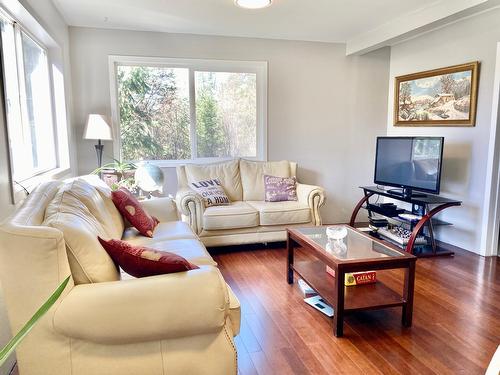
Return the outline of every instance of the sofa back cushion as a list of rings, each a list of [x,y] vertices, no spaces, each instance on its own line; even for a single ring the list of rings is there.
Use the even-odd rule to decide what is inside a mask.
[[[124,229],[124,221],[121,215],[115,206],[111,198],[111,189],[106,186],[100,185],[98,181],[95,181],[91,178],[78,178],[69,180],[61,187],[60,192],[64,192],[80,201],[88,210],[100,224],[105,231],[108,237],[120,239],[122,237]]]
[[[241,159],[240,162],[240,167],[241,179],[243,190],[243,201],[265,201],[264,175],[270,175],[280,177],[292,177],[291,172],[290,162],[284,160],[282,161],[266,162],[253,161]]]
[[[60,230],[63,234],[68,256],[69,264],[75,284],[90,283],[119,280],[119,273],[117,267],[98,241],[98,236],[105,238],[111,238],[108,231],[95,216],[91,212],[85,203],[74,195],[75,190],[67,190],[65,185],[55,196],[47,207],[43,224]],[[87,204],[96,202],[89,200]]]
[[[188,164],[185,166],[186,176],[189,184],[204,180],[208,180],[218,178],[227,195],[231,201],[241,201],[243,197],[242,186],[239,165],[239,160],[235,159],[230,161],[210,164]]]
[[[99,194],[102,202],[99,206],[99,210],[105,210],[109,215],[96,216],[105,227],[111,226],[112,232],[109,237],[117,238],[121,238],[125,229],[125,225],[123,217],[116,207],[112,199],[112,190],[107,184],[96,175],[79,176],[79,180],[83,180],[92,186]],[[89,207],[89,210],[93,211]],[[105,223],[102,222],[103,219]]]

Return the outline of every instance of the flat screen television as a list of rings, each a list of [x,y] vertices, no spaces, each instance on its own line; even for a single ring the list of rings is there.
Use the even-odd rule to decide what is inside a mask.
[[[374,183],[379,185],[383,185],[402,188],[401,195],[407,196],[411,196],[413,190],[439,194],[440,190],[442,160],[444,137],[377,137]]]

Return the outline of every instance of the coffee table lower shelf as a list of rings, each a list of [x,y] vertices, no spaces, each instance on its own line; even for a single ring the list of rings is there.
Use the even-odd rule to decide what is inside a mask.
[[[376,283],[372,284],[345,287],[344,302],[344,312],[370,310],[402,306],[406,304],[406,302],[401,295],[397,293],[378,280]],[[324,300],[333,307],[336,305],[335,282],[335,278],[326,273],[326,264],[319,260],[313,260],[311,261],[296,261],[293,265],[293,270],[308,284],[321,295]]]

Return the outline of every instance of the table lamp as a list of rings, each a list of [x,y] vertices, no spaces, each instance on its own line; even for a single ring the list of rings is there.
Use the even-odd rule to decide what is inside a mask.
[[[98,144],[95,145],[97,155],[98,167],[100,168],[102,165],[102,156],[104,145],[100,142],[103,140],[113,140],[111,127],[109,124],[109,120],[106,116],[98,114],[89,114],[87,120],[83,138],[89,140],[98,140]]]

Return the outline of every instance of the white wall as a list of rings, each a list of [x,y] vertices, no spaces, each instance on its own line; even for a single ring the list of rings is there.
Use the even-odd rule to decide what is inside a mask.
[[[110,102],[108,64],[108,54],[236,60],[268,61],[268,156],[269,160],[289,159],[299,162],[299,181],[325,186],[329,200],[323,212],[325,222],[347,221],[354,205],[361,194],[357,185],[372,182],[375,136],[385,134],[389,51],[385,49],[359,57],[345,57],[345,44],[335,44],[222,37],[81,28],[70,27],[70,38],[73,79],[74,121],[78,143],[78,165],[80,174],[87,173],[95,168],[96,160],[93,141],[81,141],[86,114],[94,112],[110,115]],[[175,169],[167,168],[167,191],[175,193],[176,185]],[[112,155],[112,144],[108,141],[105,145],[105,154]]]
[[[50,0],[20,0],[20,2],[50,35],[50,36],[60,47],[57,52],[49,50],[49,53],[55,52],[54,60],[52,60],[65,75],[65,82],[66,104],[68,111],[71,107],[71,93],[69,59],[69,37],[68,28],[63,19]],[[14,209],[10,199],[10,189],[8,171],[8,148],[5,127],[3,123],[3,116],[0,116],[0,221],[7,217]],[[3,297],[0,290],[0,347],[6,344],[11,335],[4,305]],[[0,375],[8,374],[14,362],[14,358],[12,358],[0,368]],[[74,151],[71,156],[71,167],[76,164]],[[11,0],[8,4],[15,5]],[[5,1],[0,1],[3,5]],[[69,122],[70,116],[67,117]]]
[[[440,239],[474,252],[485,254],[485,245],[481,241],[481,234],[487,224],[483,221],[488,155],[488,148],[490,135],[492,100],[497,41],[500,41],[500,8],[453,24],[392,47],[391,52],[387,131],[389,135],[416,135],[445,136],[445,144],[442,183],[442,195],[463,200],[463,206],[459,208],[452,208],[442,214],[442,218],[455,223],[453,227],[442,228],[437,235]],[[469,128],[456,127],[448,128],[437,128],[427,127],[421,128],[393,127],[393,113],[394,76],[469,62],[481,61],[477,119],[476,126]]]

